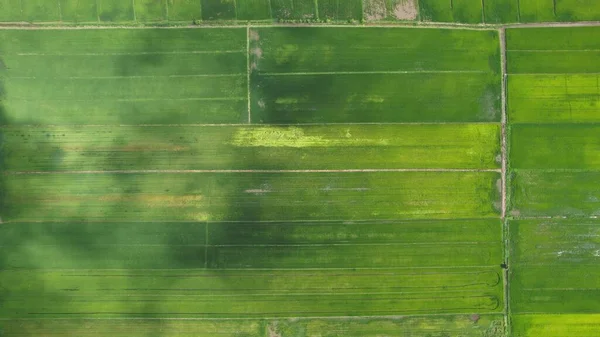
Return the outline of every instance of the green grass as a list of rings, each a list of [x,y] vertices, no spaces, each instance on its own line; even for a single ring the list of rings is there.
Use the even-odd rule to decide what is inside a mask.
[[[600,169],[600,129],[597,125],[581,124],[556,124],[550,125],[528,124],[512,125],[510,143],[517,145],[512,148],[510,161],[513,168],[526,169]]]
[[[202,8],[202,20],[236,20],[236,1],[232,0],[200,0]]]
[[[319,0],[318,3],[319,19],[340,20],[352,20],[350,19],[360,20],[362,17],[362,0]]]
[[[600,21],[600,2],[593,0],[556,0],[556,13],[559,21]]]
[[[511,75],[508,79],[508,115],[511,122],[516,123],[548,123],[573,122],[577,123],[596,122],[600,120],[600,99],[597,92],[597,86],[599,75],[595,74],[568,75]]]
[[[376,219],[404,219],[498,217],[499,191],[495,190],[500,174],[493,172],[380,172],[376,173],[325,173],[179,174],[139,174],[17,175],[7,177],[4,182],[5,190],[3,220],[65,220],[69,219],[163,221],[233,220]]]
[[[513,336],[518,337],[535,337],[540,336],[557,337],[562,336],[585,337],[596,337],[598,324],[600,324],[600,315],[596,314],[518,314],[513,316],[512,323]]]
[[[167,17],[167,5],[166,0],[135,0],[135,6],[136,20],[140,22],[166,21]]]
[[[7,22],[18,22],[23,20],[21,5],[21,0],[0,0],[0,21]]]
[[[100,21],[107,22],[129,22],[134,20],[134,15],[133,2],[126,0],[98,0],[99,11],[99,15]]]
[[[246,0],[244,1],[236,1],[237,11],[237,20],[271,20],[271,9],[270,0]]]
[[[537,52],[511,51],[508,52],[508,72],[515,74],[523,73],[528,74],[532,74],[539,73],[544,74],[553,73],[557,74],[562,73],[596,73],[600,72],[600,65],[596,62],[600,55],[600,51],[591,51],[574,50],[572,51]]]
[[[197,0],[167,0],[168,8],[168,17],[169,21],[186,21],[191,22],[194,20],[201,20],[202,16],[201,3]]]
[[[600,215],[600,200],[599,196],[600,190],[600,171],[575,171],[559,172],[530,170],[518,170],[513,173],[511,191],[512,198],[510,208],[513,215],[518,216],[553,216],[586,217]]]
[[[529,0],[525,1],[520,1],[519,4],[521,22],[550,22],[557,21],[554,11],[554,0]],[[534,39],[532,42],[533,43],[537,42]]]
[[[58,22],[60,19],[60,14],[58,5],[58,1],[36,0],[22,0],[22,5],[23,20],[30,22]]]
[[[485,22],[490,24],[495,23],[510,23],[519,22],[519,0],[484,0],[484,12]]]
[[[60,0],[61,16],[63,22],[97,22],[98,20],[97,0]]]
[[[273,17],[277,19],[289,20],[314,19],[316,18],[316,14],[317,8],[315,8],[315,0],[271,0],[271,5]]]
[[[12,127],[1,131],[4,169],[8,171],[40,171],[156,169],[278,169],[289,166],[299,169],[389,168],[498,168],[500,126],[491,124],[471,125],[445,125],[335,126],[277,127],[272,126],[244,127],[42,127]],[[236,161],[238,157],[248,158],[244,162]]]
[[[481,0],[419,0],[420,16],[423,21],[444,22],[475,23],[483,23],[483,18],[482,11]]]

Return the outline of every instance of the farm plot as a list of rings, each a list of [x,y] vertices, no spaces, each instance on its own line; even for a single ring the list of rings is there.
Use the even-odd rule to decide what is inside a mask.
[[[572,220],[538,219],[511,221],[510,226],[512,249],[511,306],[513,313],[514,335],[519,337],[540,335],[551,336],[595,336],[593,327],[598,321],[598,304],[600,293],[600,274],[596,268],[600,246],[598,221],[590,219]]]
[[[497,32],[426,29],[332,28],[264,28],[258,29],[214,28],[209,29],[24,31],[0,31],[4,94],[0,111],[1,159],[0,192],[0,326],[5,334],[39,335],[42,330],[76,336],[83,328],[89,336],[105,334],[140,336],[157,331],[166,336],[202,335],[247,336],[375,336],[402,333],[495,337],[503,335],[502,210],[500,159],[499,47]],[[432,76],[426,81],[448,91],[459,83],[472,83],[459,111],[447,97],[437,102],[436,113],[422,109],[410,95],[403,94],[382,117],[346,108],[343,115],[324,115],[327,125],[317,125],[312,116],[298,114],[281,117],[265,104],[274,89],[261,87],[269,74],[312,73],[317,77],[330,72],[334,75],[398,76],[386,85],[400,84],[404,76]],[[308,32],[315,41],[308,46],[299,42]],[[355,95],[373,95],[365,84]],[[363,49],[347,43],[350,35],[358,41]],[[403,86],[387,89],[387,100]],[[407,101],[407,115],[396,117]],[[290,97],[272,98],[278,104]],[[379,81],[365,76],[367,84]]]
[[[13,124],[89,124],[217,123],[240,122],[247,120],[246,29],[227,29],[203,30],[87,30],[79,32],[54,30],[44,31],[3,31],[0,35],[4,79],[6,120]]]
[[[422,21],[445,22],[476,23],[482,23],[484,18],[484,14],[481,0],[419,0],[420,17]]]
[[[590,0],[556,0],[556,15],[559,21],[596,21],[600,20],[600,4],[598,1]]]
[[[556,16],[555,1],[553,0],[529,0],[527,1],[519,1],[520,16],[521,22],[551,22],[557,20]],[[534,43],[536,41],[531,41]]]
[[[61,21],[66,22],[82,23],[93,22],[97,22],[99,19],[98,5],[98,1],[94,0],[59,0],[61,16],[60,14]]]
[[[7,196],[4,203],[3,221],[72,220],[121,220],[156,221],[241,220],[365,219],[416,218],[452,218],[495,217],[499,216],[500,200],[498,186],[500,174],[495,172],[420,172],[285,173],[249,173],[139,174],[13,175],[4,180]]]
[[[199,321],[181,320],[125,320],[117,321],[76,319],[64,320],[45,320],[7,321],[3,328],[7,335],[21,334],[27,336],[34,336],[53,331],[57,333],[83,335],[97,337],[109,335],[119,337],[146,337],[157,331],[161,331],[165,336],[172,337],[192,334],[199,337],[212,337],[217,334],[224,337],[234,337],[242,335],[248,337],[264,337],[270,332],[283,337],[308,337],[317,335],[332,337],[350,334],[357,337],[373,337],[382,334],[392,335],[400,331],[410,334],[419,334],[425,326],[428,332],[440,335],[458,332],[465,337],[485,337],[502,330],[502,316],[489,314],[487,315],[477,315],[474,319],[469,315],[446,316],[442,318],[431,317],[375,318],[357,320],[341,319],[306,319],[252,320],[203,320]]]
[[[2,252],[12,269],[28,270],[0,273],[0,282],[5,290],[19,298],[15,301],[4,301],[3,316],[37,316],[31,312],[59,317],[62,312],[81,316],[96,306],[95,315],[130,315],[138,311],[143,298],[153,297],[160,301],[153,310],[181,317],[200,314],[219,317],[237,315],[256,317],[262,315],[281,316],[381,314],[396,312],[445,312],[500,311],[502,286],[498,268],[491,263],[501,257],[500,220],[399,222],[360,222],[350,225],[341,222],[263,223],[89,223],[23,223],[17,228],[4,228]],[[195,299],[175,307],[170,304],[183,295]],[[65,251],[62,245],[76,237],[80,245]],[[25,233],[28,238],[19,244],[8,241]],[[387,296],[364,303],[366,294]],[[57,301],[55,306],[43,308],[39,303],[48,300]],[[406,268],[397,271],[393,263],[392,255]],[[442,238],[447,241],[431,249],[431,240],[439,242]],[[327,300],[315,303],[314,296],[324,296]],[[128,292],[131,299],[124,302],[121,296]],[[252,233],[253,237],[244,241],[244,233]],[[349,249],[360,250],[362,254],[350,253]],[[201,256],[204,251],[208,252],[207,261]],[[142,252],[154,248],[154,254]],[[253,307],[243,306],[250,301]],[[418,264],[421,269],[410,269]],[[44,250],[29,249],[37,246]]]
[[[507,30],[509,73],[508,91],[510,120],[511,214],[514,218],[535,217],[540,219],[523,219],[510,221],[511,249],[510,303],[513,314],[513,335],[519,337],[543,335],[548,336],[596,336],[590,327],[597,321],[600,273],[596,269],[599,248],[596,217],[600,214],[600,164],[597,157],[598,149],[599,93],[595,51],[599,44],[593,37],[600,33],[597,28],[550,29]],[[543,41],[551,37],[553,41]]]
[[[439,168],[460,169],[499,169],[499,149],[500,128],[497,124],[429,125],[344,125],[321,126],[199,126],[109,127],[105,126],[63,127],[13,127],[1,130],[4,170],[16,172],[23,171],[136,170],[219,170],[278,169],[291,166],[297,169],[399,169]],[[236,156],[246,158],[243,162],[235,161]]]
[[[454,122],[499,121],[500,100],[499,47],[497,31],[461,31],[430,29],[423,30],[379,28],[264,28],[251,31],[252,103],[252,121],[263,123],[384,122]]]

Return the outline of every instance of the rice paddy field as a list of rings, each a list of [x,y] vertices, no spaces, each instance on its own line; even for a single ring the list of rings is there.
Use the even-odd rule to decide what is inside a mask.
[[[597,159],[600,112],[597,67],[594,54],[599,47],[598,38],[600,31],[597,27],[558,28],[507,30],[508,82],[508,110],[511,151],[510,156],[510,213],[514,219],[509,221],[511,266],[510,287],[510,301],[514,336],[593,336],[597,334],[599,321],[598,292],[600,288],[597,262],[599,257],[598,230],[600,165]]]
[[[0,248],[0,325],[2,336],[76,335],[155,336],[349,336],[414,335],[502,336],[505,328],[503,225],[501,91],[500,43],[498,31],[383,28],[245,28],[165,29],[1,30],[2,80],[2,158]]]
[[[83,29],[0,29],[0,336],[246,337],[401,336],[424,337],[596,337],[600,322],[599,271],[600,155],[599,27],[386,27],[245,25],[188,28],[90,27]],[[332,21],[364,15],[365,20],[390,22],[408,14],[443,13],[443,2],[373,1],[357,2],[283,0],[261,1],[131,1],[58,1],[58,13],[46,2],[4,0],[0,16],[29,10],[72,22],[167,22],[176,14],[184,20],[314,20],[330,15]],[[523,5],[505,7],[509,1],[453,1],[442,22],[522,22]],[[555,0],[554,18],[567,6],[576,2]],[[18,2],[21,11],[8,10]]]
[[[268,23],[273,21],[302,23],[315,22],[334,22],[355,24],[361,22],[383,23],[411,21],[475,24],[490,24],[513,23],[593,21],[600,21],[600,2],[593,0],[49,0],[0,0],[0,22],[8,23],[67,24],[86,25],[109,24],[132,25],[138,24],[157,25],[181,25],[243,21],[261,22]]]

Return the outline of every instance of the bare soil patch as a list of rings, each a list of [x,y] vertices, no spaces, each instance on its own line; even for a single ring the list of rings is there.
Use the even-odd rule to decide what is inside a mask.
[[[385,19],[387,15],[386,0],[364,0],[364,17],[369,21],[375,21]]]
[[[418,10],[416,5],[415,0],[399,0],[394,9],[394,13],[393,14],[396,19],[401,20],[416,20],[418,14]]]

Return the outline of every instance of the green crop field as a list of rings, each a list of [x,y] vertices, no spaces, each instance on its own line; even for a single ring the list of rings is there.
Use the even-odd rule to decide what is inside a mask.
[[[512,313],[512,332],[514,337],[553,336],[593,336],[597,335],[599,274],[595,267],[599,254],[597,217],[600,213],[600,172],[598,126],[600,114],[596,52],[600,46],[596,37],[600,32],[596,26],[572,28],[516,29],[507,31],[508,81],[508,104],[510,155],[510,215],[518,220],[509,221],[511,269],[510,278],[510,305]]]
[[[0,336],[64,335],[285,337],[316,336],[428,336],[503,337],[505,330],[504,248],[500,44],[498,31],[399,28],[217,27],[192,29],[154,29],[0,30],[0,168]],[[201,16],[244,16],[255,10],[276,11],[283,1],[245,3],[222,1],[201,7]],[[180,15],[195,15],[188,2],[135,1],[135,20],[163,20],[178,5]],[[351,12],[335,2],[292,1],[298,12],[341,17]],[[102,21],[123,12],[107,9],[124,3],[100,2]],[[88,6],[70,8],[76,18]]]

